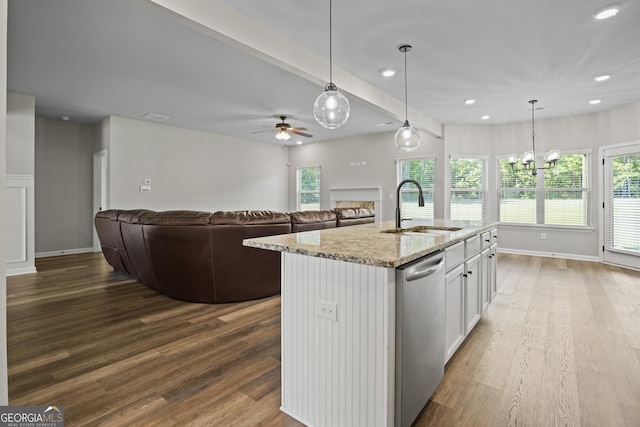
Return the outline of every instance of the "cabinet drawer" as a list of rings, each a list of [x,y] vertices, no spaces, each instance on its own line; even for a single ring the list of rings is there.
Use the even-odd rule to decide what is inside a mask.
[[[494,229],[490,231],[491,237],[491,244],[493,244],[497,243],[498,237],[498,233],[497,229]]]
[[[488,248],[491,244],[491,234],[488,230],[488,232],[485,232],[480,235],[482,249],[484,249]]]
[[[464,242],[460,242],[446,248],[445,249],[445,260],[446,270],[449,270],[454,267],[460,264],[464,261],[465,257]]]
[[[480,252],[481,248],[481,242],[480,235],[476,235],[465,240],[465,258],[468,258]]]

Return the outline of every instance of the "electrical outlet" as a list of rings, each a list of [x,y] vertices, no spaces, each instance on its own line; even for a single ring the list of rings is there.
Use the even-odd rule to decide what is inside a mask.
[[[330,302],[317,300],[317,314],[318,316],[327,318],[332,320],[337,321],[337,304]]]
[[[542,240],[546,240],[546,232],[545,234],[544,232],[540,234],[540,239]]]

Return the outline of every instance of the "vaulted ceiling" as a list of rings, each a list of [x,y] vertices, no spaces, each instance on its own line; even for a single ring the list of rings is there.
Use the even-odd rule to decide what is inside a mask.
[[[528,99],[539,99],[539,119],[589,113],[640,101],[640,1],[626,0],[615,18],[599,21],[592,14],[608,4],[605,0],[539,0],[535,1],[487,0],[424,1],[406,0],[332,0],[333,80],[349,99],[353,110],[347,124],[336,130],[325,130],[313,120],[312,104],[329,78],[329,1],[260,0],[9,0],[8,45],[8,91],[36,96],[36,114],[51,118],[69,117],[73,121],[90,124],[112,115],[144,120],[148,112],[167,117],[167,124],[272,143],[280,143],[270,132],[251,133],[272,128],[283,114],[293,126],[306,127],[315,141],[396,130],[404,119],[404,57],[397,47],[407,43],[414,47],[407,56],[409,119],[416,126],[435,135],[441,134],[441,124],[498,124],[529,120]],[[385,78],[379,72],[386,67],[397,70],[395,77]],[[596,83],[595,76],[610,73],[611,79]],[[470,106],[463,102],[468,99],[477,100]],[[601,104],[588,103],[600,98]]]

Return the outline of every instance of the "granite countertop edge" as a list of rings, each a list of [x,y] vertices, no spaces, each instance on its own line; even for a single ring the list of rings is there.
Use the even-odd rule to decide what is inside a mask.
[[[452,221],[437,220],[429,225],[446,226],[461,226],[462,230],[453,232],[446,236],[421,235],[417,233],[385,233],[381,231],[395,227],[392,221],[379,223],[279,235],[247,239],[243,241],[243,246],[267,250],[283,252],[387,268],[395,268],[430,254],[444,249],[468,238],[490,230],[496,227],[498,223],[488,222],[471,224]],[[410,225],[423,225],[419,222],[414,222]],[[378,252],[381,247],[384,253]]]

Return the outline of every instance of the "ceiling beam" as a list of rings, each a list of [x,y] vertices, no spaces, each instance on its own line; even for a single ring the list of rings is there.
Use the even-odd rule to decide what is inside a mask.
[[[295,75],[314,83],[323,88],[328,81],[329,61],[245,15],[220,0],[149,0],[184,18],[187,23],[218,40],[226,43]],[[391,117],[401,122],[405,121],[405,103],[401,101],[340,67],[332,64],[333,80],[341,91],[357,99],[356,101]],[[413,126],[438,138],[442,138],[442,124],[413,108],[409,107],[411,122]]]

